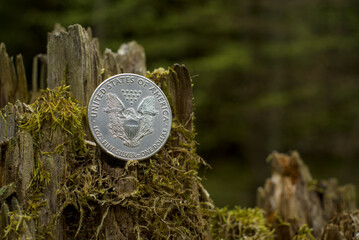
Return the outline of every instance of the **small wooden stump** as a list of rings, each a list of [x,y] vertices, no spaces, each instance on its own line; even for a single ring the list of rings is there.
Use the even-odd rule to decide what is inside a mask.
[[[260,187],[257,194],[258,206],[264,209],[269,222],[274,225],[278,239],[289,239],[296,235],[301,227],[306,224],[313,229],[313,236],[320,237],[325,224],[333,217],[341,213],[345,210],[355,209],[355,189],[353,185],[338,186],[337,179],[330,179],[327,181],[317,181],[312,178],[308,168],[304,163],[297,152],[293,152],[289,155],[273,152],[268,159],[272,166],[272,177],[267,180],[264,187]]]

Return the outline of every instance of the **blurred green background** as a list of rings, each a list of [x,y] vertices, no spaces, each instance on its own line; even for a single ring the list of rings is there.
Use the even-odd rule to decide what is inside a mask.
[[[256,187],[263,185],[266,178],[270,176],[270,169],[265,159],[272,150],[284,152],[297,149],[317,179],[337,177],[341,184],[352,182],[358,186],[359,148],[359,3],[354,0],[221,0],[206,1],[202,0],[92,0],[40,0],[36,1],[20,0],[13,1],[1,0],[0,5],[0,42],[4,42],[10,55],[23,54],[27,68],[27,75],[31,75],[31,63],[33,55],[46,52],[47,32],[51,31],[56,22],[64,26],[76,23],[91,27],[95,36],[100,39],[101,47],[117,50],[121,43],[134,40],[145,47],[147,58],[148,70],[170,66],[174,63],[183,63],[188,67],[193,78],[195,99],[198,152],[213,168],[206,170],[204,184],[218,206],[230,205],[255,206]]]

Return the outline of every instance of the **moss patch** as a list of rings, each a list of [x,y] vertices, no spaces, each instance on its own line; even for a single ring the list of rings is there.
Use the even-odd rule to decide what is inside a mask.
[[[270,229],[263,214],[263,210],[256,208],[245,208],[235,207],[232,211],[227,208],[218,209],[214,212],[214,216],[212,220],[212,226],[211,228],[213,239],[246,239],[259,240],[274,239],[274,231]]]

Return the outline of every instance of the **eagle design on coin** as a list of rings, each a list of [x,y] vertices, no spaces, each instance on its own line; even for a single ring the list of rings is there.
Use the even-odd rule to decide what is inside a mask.
[[[126,108],[122,101],[113,93],[106,93],[106,107],[102,110],[109,115],[109,123],[108,125],[109,131],[113,138],[119,138],[123,140],[123,144],[131,148],[136,148],[140,143],[141,139],[147,135],[151,134],[153,131],[153,121],[158,112],[155,108],[155,98],[152,96],[145,97],[138,105],[137,110],[131,107]]]

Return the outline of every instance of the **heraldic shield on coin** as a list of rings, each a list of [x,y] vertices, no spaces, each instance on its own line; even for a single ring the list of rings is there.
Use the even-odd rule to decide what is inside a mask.
[[[172,112],[168,101],[165,95],[159,87],[150,80],[142,76],[135,74],[126,73],[116,75],[107,79],[98,86],[91,97],[88,108],[88,119],[91,132],[98,145],[107,153],[117,158],[125,160],[140,160],[148,158],[160,150],[167,140],[170,133],[172,122]]]

